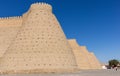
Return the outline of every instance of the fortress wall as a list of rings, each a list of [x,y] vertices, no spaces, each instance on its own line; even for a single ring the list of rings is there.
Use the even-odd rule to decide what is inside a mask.
[[[91,66],[89,58],[89,53],[85,46],[78,46],[80,47],[80,51],[83,53],[83,57],[86,58],[82,61],[86,60],[84,61],[88,64],[81,64],[86,67],[83,68],[86,69],[91,69]]]
[[[79,69],[90,69],[90,65],[87,57],[87,53],[85,51],[84,53],[84,48],[80,47],[77,43],[75,39],[72,39],[68,40],[68,41],[71,46],[76,59],[77,63]]]
[[[102,68],[99,61],[97,59],[94,54],[95,53],[89,53],[89,57],[91,65],[91,68],[94,69],[102,69]]]
[[[89,53],[86,47],[84,46],[79,46],[76,41],[75,39],[72,39],[68,40],[68,41],[71,46],[73,50],[73,52],[75,56],[77,64],[79,69],[101,69],[100,63],[99,62],[93,53]]]
[[[86,47],[84,46],[82,46],[83,51],[86,53],[86,56],[88,60],[88,62],[90,65],[90,67],[88,68],[93,69],[100,69],[100,65],[98,64],[100,64],[94,54],[89,53]]]
[[[70,72],[75,71],[77,67],[74,55],[73,54],[72,50],[69,45],[62,29],[55,16],[52,14],[51,9],[52,9],[50,5],[46,4],[41,4],[37,3],[39,4],[33,4],[30,9],[30,11],[26,14],[24,15],[23,20],[24,20],[21,27],[16,36],[14,40],[3,56],[0,60],[0,69],[1,73],[16,73],[23,72],[21,73],[32,72]]]
[[[18,16],[19,17],[10,17],[0,18],[0,28],[3,27],[8,27],[11,26],[9,27],[14,26],[16,27],[21,25],[22,23],[22,17]]]
[[[0,57],[2,57],[5,52],[8,48],[10,44],[13,40],[16,35],[18,30],[22,23],[22,18],[20,17],[14,17],[10,18],[6,18],[0,19]]]
[[[85,46],[79,46],[76,41],[75,39],[71,39],[67,41],[67,40],[61,27],[56,18],[53,14],[52,12],[52,8],[50,5],[43,3],[36,3],[32,5],[31,6],[28,12],[27,12],[21,17],[14,17],[4,18],[0,18],[0,58],[1,56],[0,63],[0,73],[25,73],[30,72],[28,73],[43,72],[69,72],[67,71],[71,72],[77,69],[77,65],[79,69],[101,69],[100,63],[99,62],[93,53],[89,53],[86,48]]]

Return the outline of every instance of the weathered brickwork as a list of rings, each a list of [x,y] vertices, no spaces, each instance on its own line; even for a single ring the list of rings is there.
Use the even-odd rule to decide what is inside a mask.
[[[24,14],[22,18],[25,21],[22,21],[22,25],[20,26],[19,31],[14,30],[13,31],[7,30],[10,32],[11,32],[9,37],[12,37],[8,41],[12,39],[13,36],[14,38],[14,40],[10,43],[10,46],[3,47],[4,50],[2,51],[5,51],[0,60],[0,71],[4,73],[6,73],[10,71],[20,72],[21,71],[28,71],[28,72],[32,70],[35,71],[36,69],[36,71],[49,72],[71,72],[78,68],[77,67],[74,55],[63,32],[56,18],[52,13],[52,8],[50,5],[42,3],[37,3],[39,4],[32,4],[30,10],[25,14]],[[19,19],[18,22],[13,23],[9,22],[12,24],[8,25],[12,28],[10,25],[14,25],[18,23],[19,25]],[[6,44],[4,45],[9,45],[9,44],[4,43]],[[4,31],[7,32],[3,34],[5,34],[9,32]],[[18,32],[16,33],[14,33],[14,31]],[[13,34],[14,36],[11,35]],[[17,34],[16,36],[14,35]],[[7,40],[2,40],[5,41]],[[15,27],[13,28],[15,29]],[[5,48],[7,49],[4,49]]]
[[[89,53],[86,47],[84,46],[79,46],[77,43],[75,39],[72,39],[68,40],[68,41],[71,46],[73,50],[74,55],[76,59],[77,64],[79,69],[84,69],[82,70],[87,69],[101,69],[101,66],[99,62],[93,53]]]
[[[89,58],[91,66],[91,69],[101,69],[102,68],[100,63],[95,56],[94,53],[89,53]]]
[[[17,32],[18,31],[20,26],[21,26],[22,22],[22,21],[21,17],[15,17],[11,18],[6,18],[0,19],[0,57],[2,57],[2,56],[9,46],[11,42],[12,40],[13,42],[14,36],[16,36]]]
[[[74,72],[79,69],[94,69],[92,68],[98,69],[98,67],[99,63],[95,57],[93,53],[91,53],[87,52],[85,48],[81,46],[79,46],[75,40],[67,40],[58,21],[52,12],[52,8],[51,5],[44,3],[34,3],[36,4],[32,4],[29,10],[24,14],[20,17],[14,17],[4,18],[0,18],[0,72],[1,74],[18,73],[40,73],[63,72]],[[92,60],[96,60],[94,63],[90,63],[90,61],[94,61]],[[92,66],[92,65],[96,65],[97,66]]]

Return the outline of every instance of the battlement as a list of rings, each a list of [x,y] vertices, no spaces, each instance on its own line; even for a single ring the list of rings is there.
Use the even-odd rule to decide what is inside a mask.
[[[4,17],[0,18],[0,27],[3,27],[8,26],[6,27],[13,26],[20,26],[22,23],[22,16],[16,16],[14,17]]]
[[[15,16],[11,17],[1,17],[0,20],[4,20],[13,19],[21,19],[23,17],[21,16]]]
[[[81,48],[86,49],[88,48],[85,46],[80,46]]]
[[[67,39],[72,42],[76,42],[76,39]]]
[[[35,3],[31,5],[30,10],[38,10],[36,9],[49,11],[51,12],[52,10],[52,6],[46,3]]]
[[[94,55],[94,53],[92,52],[89,53]]]
[[[52,6],[46,3],[41,3],[37,2],[39,3],[33,3],[30,8],[30,10],[38,10],[36,9],[49,11],[51,12],[52,10]],[[17,19],[22,19],[23,16],[14,16],[12,17],[2,17],[1,16],[0,21],[2,20],[6,20]]]

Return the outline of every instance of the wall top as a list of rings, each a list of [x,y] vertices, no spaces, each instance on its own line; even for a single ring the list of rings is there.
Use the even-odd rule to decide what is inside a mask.
[[[52,11],[52,6],[50,4],[44,3],[33,3],[30,8],[32,10],[39,10],[37,9],[43,10]]]
[[[37,2],[39,3],[33,3],[30,8],[30,10],[46,10],[51,12],[52,10],[52,6],[49,4],[45,3],[41,3]],[[0,17],[0,20],[4,20],[15,19],[22,19],[22,16],[16,16],[14,17]]]
[[[94,53],[92,52],[89,53],[94,55]]]
[[[21,19],[23,17],[21,16],[16,16],[12,17],[0,17],[0,20],[4,20],[15,19]]]

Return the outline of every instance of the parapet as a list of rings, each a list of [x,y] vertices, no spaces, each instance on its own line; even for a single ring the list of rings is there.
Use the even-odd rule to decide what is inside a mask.
[[[3,27],[8,26],[6,27],[12,26],[16,26],[14,27],[19,26],[22,24],[22,16],[16,16],[14,17],[4,17],[0,18],[0,27]]]
[[[94,55],[94,53],[92,52],[89,53]]]
[[[23,17],[21,16],[16,16],[12,17],[1,17],[0,20],[4,20],[13,19],[21,19]]]
[[[39,10],[37,9],[42,10],[50,11],[51,13],[52,9],[52,6],[46,3],[35,3],[31,5],[30,10]]]
[[[72,42],[76,42],[76,39],[68,39],[68,41]]]
[[[87,47],[85,46],[79,46],[82,48],[87,50]]]

